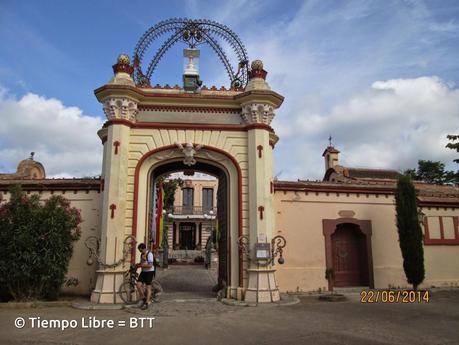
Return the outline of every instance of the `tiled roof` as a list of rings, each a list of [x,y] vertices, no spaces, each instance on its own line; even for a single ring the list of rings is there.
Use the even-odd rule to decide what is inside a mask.
[[[354,193],[381,194],[393,194],[396,187],[396,180],[368,179],[361,179],[359,180],[349,180],[345,182],[313,181],[274,181],[274,189],[277,191],[302,191],[321,192]],[[452,206],[459,207],[459,186],[443,185],[433,185],[414,181],[419,201],[422,206]]]
[[[362,168],[350,168],[344,167],[343,174],[344,176],[352,178],[365,178],[388,179],[397,179],[399,175],[399,172],[395,170],[376,169]]]

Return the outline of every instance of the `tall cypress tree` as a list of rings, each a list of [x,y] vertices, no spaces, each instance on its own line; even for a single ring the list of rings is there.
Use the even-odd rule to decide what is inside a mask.
[[[399,237],[399,242],[403,259],[403,266],[408,283],[412,284],[415,291],[420,283],[421,284],[425,277],[422,235],[422,231],[418,217],[418,210],[416,202],[416,194],[414,186],[409,175],[400,175],[398,181],[395,195],[396,203],[396,207],[397,225]]]

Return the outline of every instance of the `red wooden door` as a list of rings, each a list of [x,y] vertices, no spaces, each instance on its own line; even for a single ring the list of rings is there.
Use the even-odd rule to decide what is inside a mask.
[[[332,236],[333,267],[335,271],[335,279],[334,286],[338,287],[355,286],[360,286],[362,282],[361,279],[362,276],[360,260],[362,256],[360,252],[360,244],[361,242],[359,234],[350,226],[343,225],[343,227],[339,227]]]

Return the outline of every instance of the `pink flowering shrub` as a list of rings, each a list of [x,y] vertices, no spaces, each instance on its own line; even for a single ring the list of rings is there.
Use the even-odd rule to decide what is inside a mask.
[[[73,243],[79,239],[81,234],[80,225],[82,221],[80,210],[70,206],[70,202],[61,196],[52,196],[44,202],[40,202],[38,195],[26,196],[18,185],[10,189],[11,195],[10,201],[0,204],[0,298],[4,300],[9,297],[18,300],[41,299],[53,299],[57,298],[66,276],[68,265],[73,253]]]

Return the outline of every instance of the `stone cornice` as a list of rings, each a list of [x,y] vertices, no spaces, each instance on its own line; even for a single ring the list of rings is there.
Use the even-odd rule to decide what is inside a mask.
[[[184,112],[215,113],[234,113],[238,114],[242,110],[239,108],[230,108],[208,107],[199,107],[166,105],[141,105],[138,107],[139,111],[148,111],[171,112]]]
[[[273,91],[269,90],[253,90],[251,91],[247,91],[234,97],[240,103],[238,104],[244,105],[250,103],[263,103],[268,104],[276,108],[280,107],[284,100],[283,96]]]
[[[248,131],[252,129],[262,129],[274,134],[274,130],[268,125],[262,123],[244,124],[205,124],[183,123],[175,123],[153,122],[134,122],[123,119],[114,119],[105,122],[102,128],[106,128],[112,125],[122,125],[126,126],[130,128],[143,129],[162,129],[207,130],[230,131]]]
[[[203,91],[199,93],[188,93],[178,89],[145,89],[124,85],[105,85],[93,91],[100,103],[109,97],[129,97],[139,102],[139,105],[146,106],[166,106],[170,105],[191,106],[200,106],[204,107],[215,106],[227,108],[240,108],[240,104],[236,102],[234,96],[239,92],[231,91]]]
[[[304,181],[306,182],[274,181],[274,191],[288,191],[309,192],[313,192],[346,193],[379,194],[393,194],[395,189],[394,186],[386,186],[364,185],[354,185],[338,184]]]
[[[237,91],[221,91],[203,90],[198,93],[187,93],[180,89],[148,89],[135,87],[127,85],[105,85],[93,91],[101,104],[107,98],[112,97],[129,98],[137,102],[141,106],[171,106],[178,105],[184,107],[211,107],[213,106],[221,108],[239,108],[244,104],[253,102],[269,104],[275,108],[277,108],[283,103],[284,97],[274,91],[266,90],[255,90],[243,92]]]

